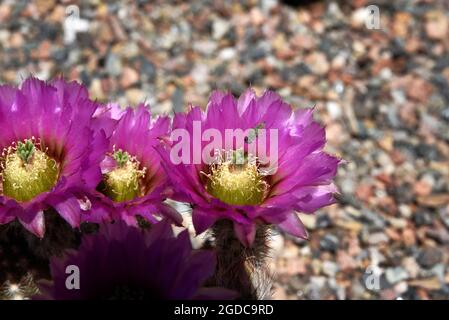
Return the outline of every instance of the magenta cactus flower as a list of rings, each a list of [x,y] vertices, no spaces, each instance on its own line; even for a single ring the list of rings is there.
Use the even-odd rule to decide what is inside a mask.
[[[100,110],[95,116],[95,127],[109,138],[109,145],[100,164],[102,175],[94,189],[89,196],[92,206],[92,212],[104,216],[125,221],[129,225],[137,225],[137,216],[141,217],[152,223],[157,223],[160,217],[167,217],[179,225],[182,221],[181,216],[171,207],[163,203],[167,196],[167,177],[161,165],[161,159],[159,154],[155,149],[169,133],[170,119],[163,116],[153,119],[148,108],[140,104],[135,110],[131,108],[121,111],[117,105],[110,104],[99,109]]]
[[[39,237],[43,237],[45,232],[44,211],[52,208],[73,227],[79,227],[86,204],[83,190],[101,176],[100,168],[94,165],[100,158],[107,146],[105,136],[98,132],[94,141],[94,131],[90,128],[92,116],[98,105],[90,100],[86,88],[74,82],[66,83],[61,79],[48,83],[33,78],[29,78],[18,88],[7,85],[0,86],[0,149],[2,153],[0,159],[0,224],[5,224],[17,218],[24,227]]]
[[[296,212],[312,213],[319,208],[335,203],[333,195],[337,190],[332,181],[336,174],[340,160],[322,151],[326,141],[325,131],[313,118],[313,109],[299,109],[295,111],[274,92],[268,91],[258,98],[253,90],[248,90],[237,100],[230,94],[225,94],[217,91],[212,94],[205,113],[198,107],[194,107],[186,114],[176,114],[173,123],[172,145],[169,151],[161,149],[167,174],[171,179],[174,190],[173,196],[176,200],[192,203],[194,228],[199,235],[219,220],[226,219],[233,221],[235,234],[244,245],[249,246],[253,243],[258,223],[278,225],[283,230],[297,237],[306,238],[307,233]]]
[[[130,227],[121,221],[115,224],[103,225],[98,234],[84,237],[78,251],[71,251],[61,258],[53,258],[50,263],[53,282],[41,282],[40,287],[41,295],[34,298],[39,299],[72,300],[136,300],[197,299],[232,299],[236,297],[236,293],[227,289],[208,287],[203,287],[206,280],[215,272],[215,255],[213,251],[192,249],[187,229],[175,237],[170,224],[163,222],[159,223],[146,232],[134,227]],[[78,290],[71,290],[66,287],[67,275],[66,270],[68,266],[77,266],[79,273],[79,284],[74,281],[73,285],[79,285]]]

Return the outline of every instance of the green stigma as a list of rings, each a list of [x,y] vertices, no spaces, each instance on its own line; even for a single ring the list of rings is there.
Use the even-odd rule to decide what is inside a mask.
[[[3,157],[1,174],[3,194],[20,202],[25,202],[30,200],[42,193],[51,190],[57,182],[60,170],[58,163],[44,152],[36,148],[34,144],[30,139],[23,142],[18,142],[16,148],[10,147],[2,152],[5,156]]]
[[[139,170],[139,162],[126,152],[120,150],[113,153],[112,158],[117,162],[117,167],[103,176],[104,187],[102,192],[111,199],[116,202],[122,202],[131,200],[142,195],[141,187],[140,183],[145,174],[145,168]]]
[[[266,195],[268,189],[268,185],[263,176],[259,171],[256,163],[249,161],[245,155],[244,162],[240,151],[235,151],[230,160],[211,165],[206,188],[208,193],[226,203],[233,205],[256,205],[262,203]]]
[[[25,140],[25,143],[21,142],[18,142],[17,147],[17,154],[24,163],[29,164],[32,157],[34,153],[35,147],[32,141],[30,140]]]
[[[117,151],[113,154],[113,157],[119,167],[123,167],[128,161],[130,158],[128,153],[121,150]]]

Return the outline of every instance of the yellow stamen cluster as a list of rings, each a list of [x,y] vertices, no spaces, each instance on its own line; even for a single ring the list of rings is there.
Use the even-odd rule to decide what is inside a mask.
[[[264,177],[259,170],[256,163],[247,161],[242,164],[236,164],[231,160],[210,165],[210,173],[206,175],[208,179],[206,187],[208,193],[226,203],[233,205],[256,205],[262,203],[266,195],[269,186]]]
[[[19,147],[12,146],[4,150],[1,159],[1,168],[2,194],[15,200],[21,202],[25,202],[30,200],[42,193],[51,190],[55,185],[58,179],[60,170],[59,165],[56,161],[47,155],[46,152],[35,148],[34,141],[26,140],[27,151],[19,148],[26,145],[22,143],[18,143]]]
[[[103,178],[104,186],[103,193],[115,202],[121,202],[130,200],[142,196],[141,185],[141,181],[145,175],[146,168],[139,169],[140,165],[136,159],[121,151],[117,151],[114,155],[117,163],[117,167],[108,173],[104,174]]]

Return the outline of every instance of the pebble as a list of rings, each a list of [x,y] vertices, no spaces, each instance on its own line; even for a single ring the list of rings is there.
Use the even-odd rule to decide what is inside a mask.
[[[336,252],[337,248],[338,250],[339,241],[337,237],[331,234],[326,234],[320,241],[320,248],[325,251]]]
[[[418,287],[429,290],[437,290],[441,289],[442,285],[438,278],[437,277],[433,277],[431,278],[423,279],[413,280],[408,283],[410,286],[414,287]]]
[[[404,268],[412,279],[417,278],[420,272],[420,267],[415,258],[413,257],[407,257],[403,260],[402,264]]]
[[[358,9],[353,11],[351,16],[351,20],[350,21],[352,26],[356,28],[360,28],[365,27],[366,22],[369,18],[369,11],[364,8],[360,8]]]
[[[385,218],[375,212],[368,210],[362,210],[361,213],[361,217],[362,221],[366,221],[369,226],[374,229],[383,229],[386,225],[386,223]]]
[[[140,77],[138,72],[134,69],[129,67],[124,67],[121,75],[120,84],[123,88],[128,88],[137,83],[138,82]]]
[[[212,31],[213,29],[212,34],[213,38],[217,40],[222,38],[229,30],[231,26],[229,22],[225,20],[221,19],[218,19],[214,21]]]
[[[409,205],[403,204],[401,204],[399,207],[399,211],[401,214],[405,219],[409,219],[412,216],[413,212]]]
[[[332,220],[327,213],[323,213],[318,215],[317,216],[315,224],[316,228],[324,229],[332,226]]]
[[[324,261],[322,264],[322,269],[323,273],[329,277],[335,277],[335,276],[338,271],[338,265],[335,263],[331,261]]]
[[[387,281],[391,284],[395,284],[401,281],[408,279],[408,277],[409,277],[407,272],[404,268],[400,267],[396,267],[394,268],[388,268],[385,273]]]
[[[131,88],[127,90],[126,90],[125,94],[127,101],[129,101],[130,104],[135,106],[139,104],[140,103],[145,101],[145,94],[141,89],[137,88]]]
[[[417,199],[418,203],[424,206],[434,208],[443,206],[449,204],[449,194],[430,194],[432,195],[425,196],[421,196],[417,197]]]
[[[326,107],[327,111],[331,117],[333,119],[337,119],[341,117],[342,115],[342,111],[341,106],[336,102],[330,101],[326,103]]]
[[[233,48],[232,47],[228,47],[221,50],[219,54],[219,58],[225,61],[227,61],[232,59],[237,56],[237,51]]]
[[[418,262],[420,266],[427,269],[432,267],[436,264],[441,262],[442,260],[442,254],[440,250],[436,248],[426,248],[421,250],[417,258],[417,262]]]
[[[406,281],[402,281],[398,283],[394,286],[394,288],[395,292],[399,295],[400,295],[406,292],[408,289],[409,288],[407,283]]]
[[[368,243],[371,245],[377,245],[381,243],[387,243],[389,240],[388,236],[385,233],[379,232],[371,234],[370,234],[368,238]]]
[[[330,67],[330,65],[324,53],[320,52],[315,52],[305,57],[305,62],[312,72],[318,75],[323,75],[327,73]]]
[[[392,227],[398,229],[404,229],[407,225],[407,220],[400,218],[395,218],[393,217],[388,219],[389,222]]]
[[[427,13],[426,17],[426,21],[425,28],[427,35],[430,39],[441,40],[447,38],[448,34],[449,26],[449,21],[447,16],[443,12],[439,11],[432,11]]]
[[[113,53],[111,53],[107,56],[105,66],[107,72],[112,76],[119,76],[122,72],[122,63],[119,56]]]
[[[156,79],[157,73],[157,69],[155,65],[150,61],[143,56],[142,56],[140,60],[141,64],[140,63],[140,68],[141,76],[145,78],[146,80],[150,82],[154,82]]]
[[[106,99],[106,96],[103,90],[102,85],[100,79],[96,78],[94,78],[93,80],[92,78],[91,84],[89,88],[90,98],[95,100],[96,99],[101,100],[99,101]]]
[[[416,212],[413,218],[414,221],[417,226],[421,226],[428,225],[432,224],[433,220],[433,219],[429,212],[425,211],[420,211]]]
[[[312,230],[316,228],[317,222],[316,223],[317,217],[314,215],[302,214],[301,213],[300,218],[306,228]]]
[[[416,237],[415,232],[413,229],[409,228],[405,229],[404,228],[402,235],[403,241],[406,246],[412,246],[416,244]]]

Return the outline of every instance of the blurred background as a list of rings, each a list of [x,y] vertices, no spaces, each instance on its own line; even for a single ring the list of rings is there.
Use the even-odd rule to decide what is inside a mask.
[[[259,94],[268,88],[275,90],[296,108],[316,106],[315,116],[327,129],[327,151],[348,160],[339,171],[337,182],[341,192],[337,204],[319,211],[316,215],[301,216],[310,233],[310,241],[300,241],[282,234],[273,235],[271,265],[275,275],[274,299],[449,299],[449,0],[347,1],[289,1],[267,0],[229,1],[110,1],[2,0],[0,4],[0,83],[18,83],[30,74],[46,80],[61,75],[70,80],[79,80],[89,88],[93,99],[101,101],[114,100],[125,106],[145,101],[151,105],[153,113],[171,113],[185,110],[189,104],[204,106],[212,89],[226,90],[238,95],[251,85]],[[367,23],[367,5],[376,5],[379,10],[379,22]]]

